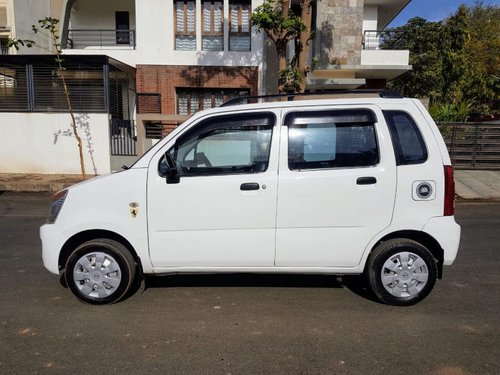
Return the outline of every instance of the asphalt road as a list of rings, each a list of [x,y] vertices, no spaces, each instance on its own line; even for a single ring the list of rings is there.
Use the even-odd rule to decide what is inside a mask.
[[[441,375],[500,374],[500,204],[458,204],[457,219],[462,226],[463,234],[460,252],[454,265],[445,269],[444,277],[426,300],[415,306],[399,308],[382,305],[367,298],[355,281],[322,276],[170,276],[147,280],[147,285],[126,301],[110,306],[97,307],[79,303],[59,282],[58,277],[45,271],[41,262],[38,228],[45,220],[48,198],[45,194],[25,194],[3,193],[0,200],[0,374],[48,373],[101,374],[123,373],[168,374],[433,374]]]

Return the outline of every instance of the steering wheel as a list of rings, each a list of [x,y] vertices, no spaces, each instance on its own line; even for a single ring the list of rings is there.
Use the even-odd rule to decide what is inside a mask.
[[[203,164],[207,167],[212,167],[212,164],[203,152],[199,152],[195,154],[195,158],[196,165]]]

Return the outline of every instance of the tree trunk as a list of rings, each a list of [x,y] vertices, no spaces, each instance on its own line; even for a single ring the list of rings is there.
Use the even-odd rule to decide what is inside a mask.
[[[298,68],[300,72],[300,92],[304,93],[306,86],[306,80],[309,69],[307,62],[307,59],[309,51],[309,45],[311,34],[312,12],[312,0],[303,0],[301,4],[301,18],[304,23],[306,27],[305,31],[301,32],[300,37],[300,49],[298,59]]]
[[[281,51],[278,50],[279,66],[279,70],[283,70],[286,69],[287,65],[286,46],[286,41],[284,45],[285,46],[281,46]],[[289,19],[290,0],[283,0],[282,3],[282,15],[285,20]]]
[[[86,174],[84,160],[83,151],[83,147],[81,138],[78,133],[77,129],[76,120],[73,112],[68,88],[65,79],[62,66],[59,63],[59,73],[61,76],[64,92],[66,99],[68,107],[69,112],[72,120],[72,126],[73,132],[77,141],[79,151],[80,165],[81,169],[82,179],[86,180]]]

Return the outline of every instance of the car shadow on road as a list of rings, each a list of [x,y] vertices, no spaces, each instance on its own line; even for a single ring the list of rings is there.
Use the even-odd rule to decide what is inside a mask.
[[[346,288],[357,295],[369,300],[376,302],[378,301],[367,286],[363,277],[356,275],[339,276],[329,275],[271,274],[243,274],[194,274],[170,275],[150,277],[145,277],[144,282],[144,292],[150,288],[200,287],[260,287],[283,288]]]

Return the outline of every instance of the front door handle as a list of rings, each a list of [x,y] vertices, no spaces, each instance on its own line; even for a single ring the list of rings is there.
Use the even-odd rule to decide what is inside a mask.
[[[357,185],[365,185],[376,184],[377,182],[376,178],[374,177],[361,177],[357,179]]]
[[[255,190],[259,190],[260,186],[258,183],[244,183],[240,185],[240,190],[245,191]]]

